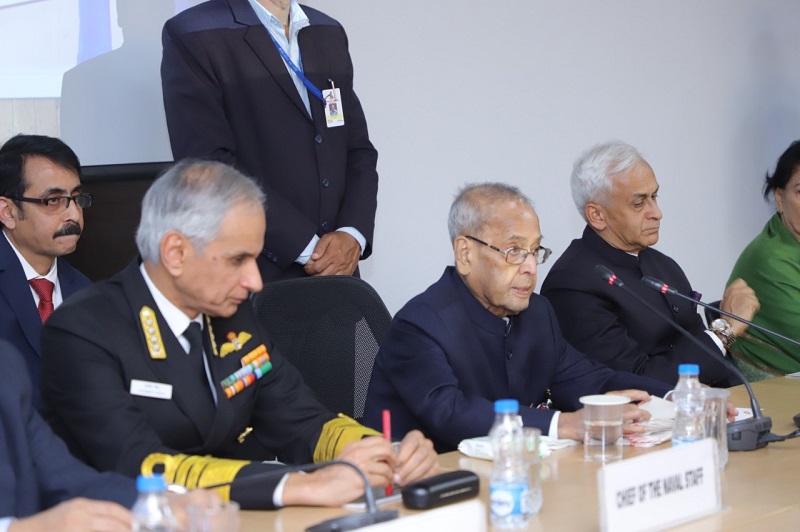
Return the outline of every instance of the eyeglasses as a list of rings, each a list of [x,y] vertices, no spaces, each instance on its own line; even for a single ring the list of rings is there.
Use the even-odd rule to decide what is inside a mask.
[[[522,265],[529,255],[533,255],[535,262],[540,265],[546,262],[552,252],[549,248],[539,246],[532,250],[530,250],[512,247],[504,251],[479,239],[465,234],[465,237],[490,248],[504,255],[507,263],[514,265]]]
[[[72,200],[79,208],[89,208],[92,204],[92,195],[89,193],[80,193],[72,196],[51,196],[43,198],[32,198],[19,196],[10,198],[16,201],[26,202],[41,205],[46,212],[53,214],[61,213],[68,209]]]

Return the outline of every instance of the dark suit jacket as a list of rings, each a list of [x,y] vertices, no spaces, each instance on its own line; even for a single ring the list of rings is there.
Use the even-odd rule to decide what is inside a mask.
[[[33,384],[32,394],[34,407],[38,409],[40,401],[39,383],[40,363],[40,339],[42,324],[21,264],[13,249],[4,236],[0,234],[0,338],[9,341],[23,355]],[[64,301],[81,288],[91,284],[90,280],[71,266],[62,258],[58,258],[58,279]]]
[[[250,303],[245,301],[231,318],[210,319],[211,327],[205,327],[207,357],[219,400],[215,409],[202,363],[195,366],[163,319],[139,270],[137,261],[111,279],[93,285],[57,309],[45,325],[42,340],[43,355],[42,384],[45,417],[75,454],[100,470],[113,470],[132,476],[138,474],[143,460],[152,453],[212,455],[220,459],[267,460],[276,456],[284,462],[298,464],[310,462],[323,425],[335,416],[320,405],[297,372],[263,335],[254,318]],[[264,377],[229,400],[218,383],[241,367],[241,359],[261,343],[267,347],[273,367]],[[272,492],[280,476],[231,497],[251,507],[272,507]],[[145,305],[155,313],[166,359],[152,359],[147,346],[150,335],[139,316]],[[132,379],[172,385],[172,399],[160,399],[130,394]],[[223,345],[242,332],[251,334],[239,350],[223,356],[212,356],[210,334],[220,355]],[[240,443],[237,438],[250,426],[254,430]],[[259,497],[250,502],[253,491]]]
[[[257,179],[267,193],[267,238],[259,264],[265,281],[304,275],[301,266],[293,263],[315,234],[322,235],[341,227],[356,227],[368,241],[362,258],[370,256],[377,202],[377,153],[369,139],[365,117],[353,87],[353,71],[346,34],[338,22],[311,8],[302,6],[312,24],[298,32],[304,74],[321,90],[329,88],[332,80],[341,91],[345,121],[342,127],[327,128],[322,102],[308,94],[313,117],[309,117],[295,86],[271,38],[247,0],[213,0],[180,13],[165,24],[163,35],[162,86],[171,145],[175,160],[187,157],[210,157],[233,165]]]
[[[510,318],[509,324],[486,309],[470,292],[453,267],[448,267],[440,280],[407,304],[394,318],[389,332],[377,354],[366,402],[364,423],[375,428],[380,427],[382,409],[391,409],[393,430],[400,437],[413,428],[421,429],[434,443],[439,453],[453,450],[461,440],[487,434],[494,420],[493,401],[511,397],[519,401],[524,425],[537,427],[547,434],[553,411],[535,408],[550,397],[555,409],[569,411],[580,409],[579,396],[635,387],[663,397],[670,388],[657,381],[610,369],[583,356],[564,340],[547,299],[533,294],[528,309]]]
[[[587,225],[581,239],[574,240],[553,266],[542,286],[541,293],[549,299],[554,308],[565,337],[571,344],[591,357],[613,368],[652,377],[674,385],[678,379],[678,366],[686,362],[700,365],[700,380],[706,384],[725,387],[739,384],[738,378],[725,366],[682,335],[668,322],[654,314],[622,290],[603,281],[594,269],[598,263],[607,266],[629,287],[713,350],[719,352],[719,348],[708,335],[694,304],[675,296],[661,294],[643,285],[640,280],[645,275],[660,279],[684,294],[692,293],[691,286],[683,271],[674,260],[652,248],[643,249],[637,257],[612,247]]]
[[[135,484],[132,480],[113,473],[99,473],[70,455],[63,441],[56,437],[32,406],[30,379],[20,377],[26,370],[22,357],[10,343],[0,340],[0,355],[3,361],[3,370],[0,374],[0,517],[25,517],[47,509],[63,501],[76,497],[114,501],[128,507],[132,506],[136,496]]]

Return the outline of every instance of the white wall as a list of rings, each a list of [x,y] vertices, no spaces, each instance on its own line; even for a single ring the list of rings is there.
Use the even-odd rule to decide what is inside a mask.
[[[618,138],[637,146],[652,165],[661,184],[660,201],[664,216],[658,248],[677,259],[706,300],[718,299],[739,252],[760,229],[772,210],[760,197],[761,179],[791,141],[800,137],[800,71],[798,67],[800,3],[791,1],[721,0],[660,2],[623,0],[557,2],[498,0],[491,2],[457,0],[380,2],[374,0],[309,1],[339,20],[347,29],[356,72],[356,88],[367,113],[371,136],[380,153],[379,207],[373,257],[362,264],[363,276],[380,292],[392,313],[435,280],[452,260],[445,217],[456,188],[467,182],[498,180],[518,185],[534,199],[547,244],[557,257],[584,226],[572,203],[568,182],[573,160],[591,144]],[[540,267],[539,285],[549,269]]]

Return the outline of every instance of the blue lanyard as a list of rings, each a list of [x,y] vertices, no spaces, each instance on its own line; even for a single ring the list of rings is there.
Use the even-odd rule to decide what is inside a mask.
[[[325,102],[322,93],[304,74],[294,63],[284,49],[280,45],[269,30],[266,30],[278,51],[283,59],[289,67],[299,78],[311,94],[321,101]]]

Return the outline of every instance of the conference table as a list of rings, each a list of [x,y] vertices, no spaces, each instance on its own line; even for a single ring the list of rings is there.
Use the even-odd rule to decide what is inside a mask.
[[[797,529],[800,522],[800,438],[771,443],[765,448],[748,452],[731,452],[727,466],[721,473],[722,511],[679,527],[674,530],[697,531],[743,529],[780,530]],[[528,530],[599,530],[597,490],[597,472],[602,465],[583,461],[583,446],[574,446],[553,452],[542,460],[541,468],[544,505],[539,514],[530,521]],[[772,418],[773,433],[784,435],[796,430],[791,417],[800,412],[800,380],[782,377],[751,384],[764,414]],[[341,508],[287,508],[276,511],[241,511],[242,532],[268,530],[280,532],[298,531],[317,523],[350,512]],[[480,501],[488,503],[488,479],[492,462],[467,457],[457,451],[440,455],[442,470],[463,469],[474,471],[481,479]],[[668,442],[651,448],[624,447],[623,460],[670,447]],[[731,389],[731,398],[737,407],[749,408],[749,399],[743,385]],[[380,509],[397,509],[401,517],[418,513],[404,508],[400,502],[381,505]]]

